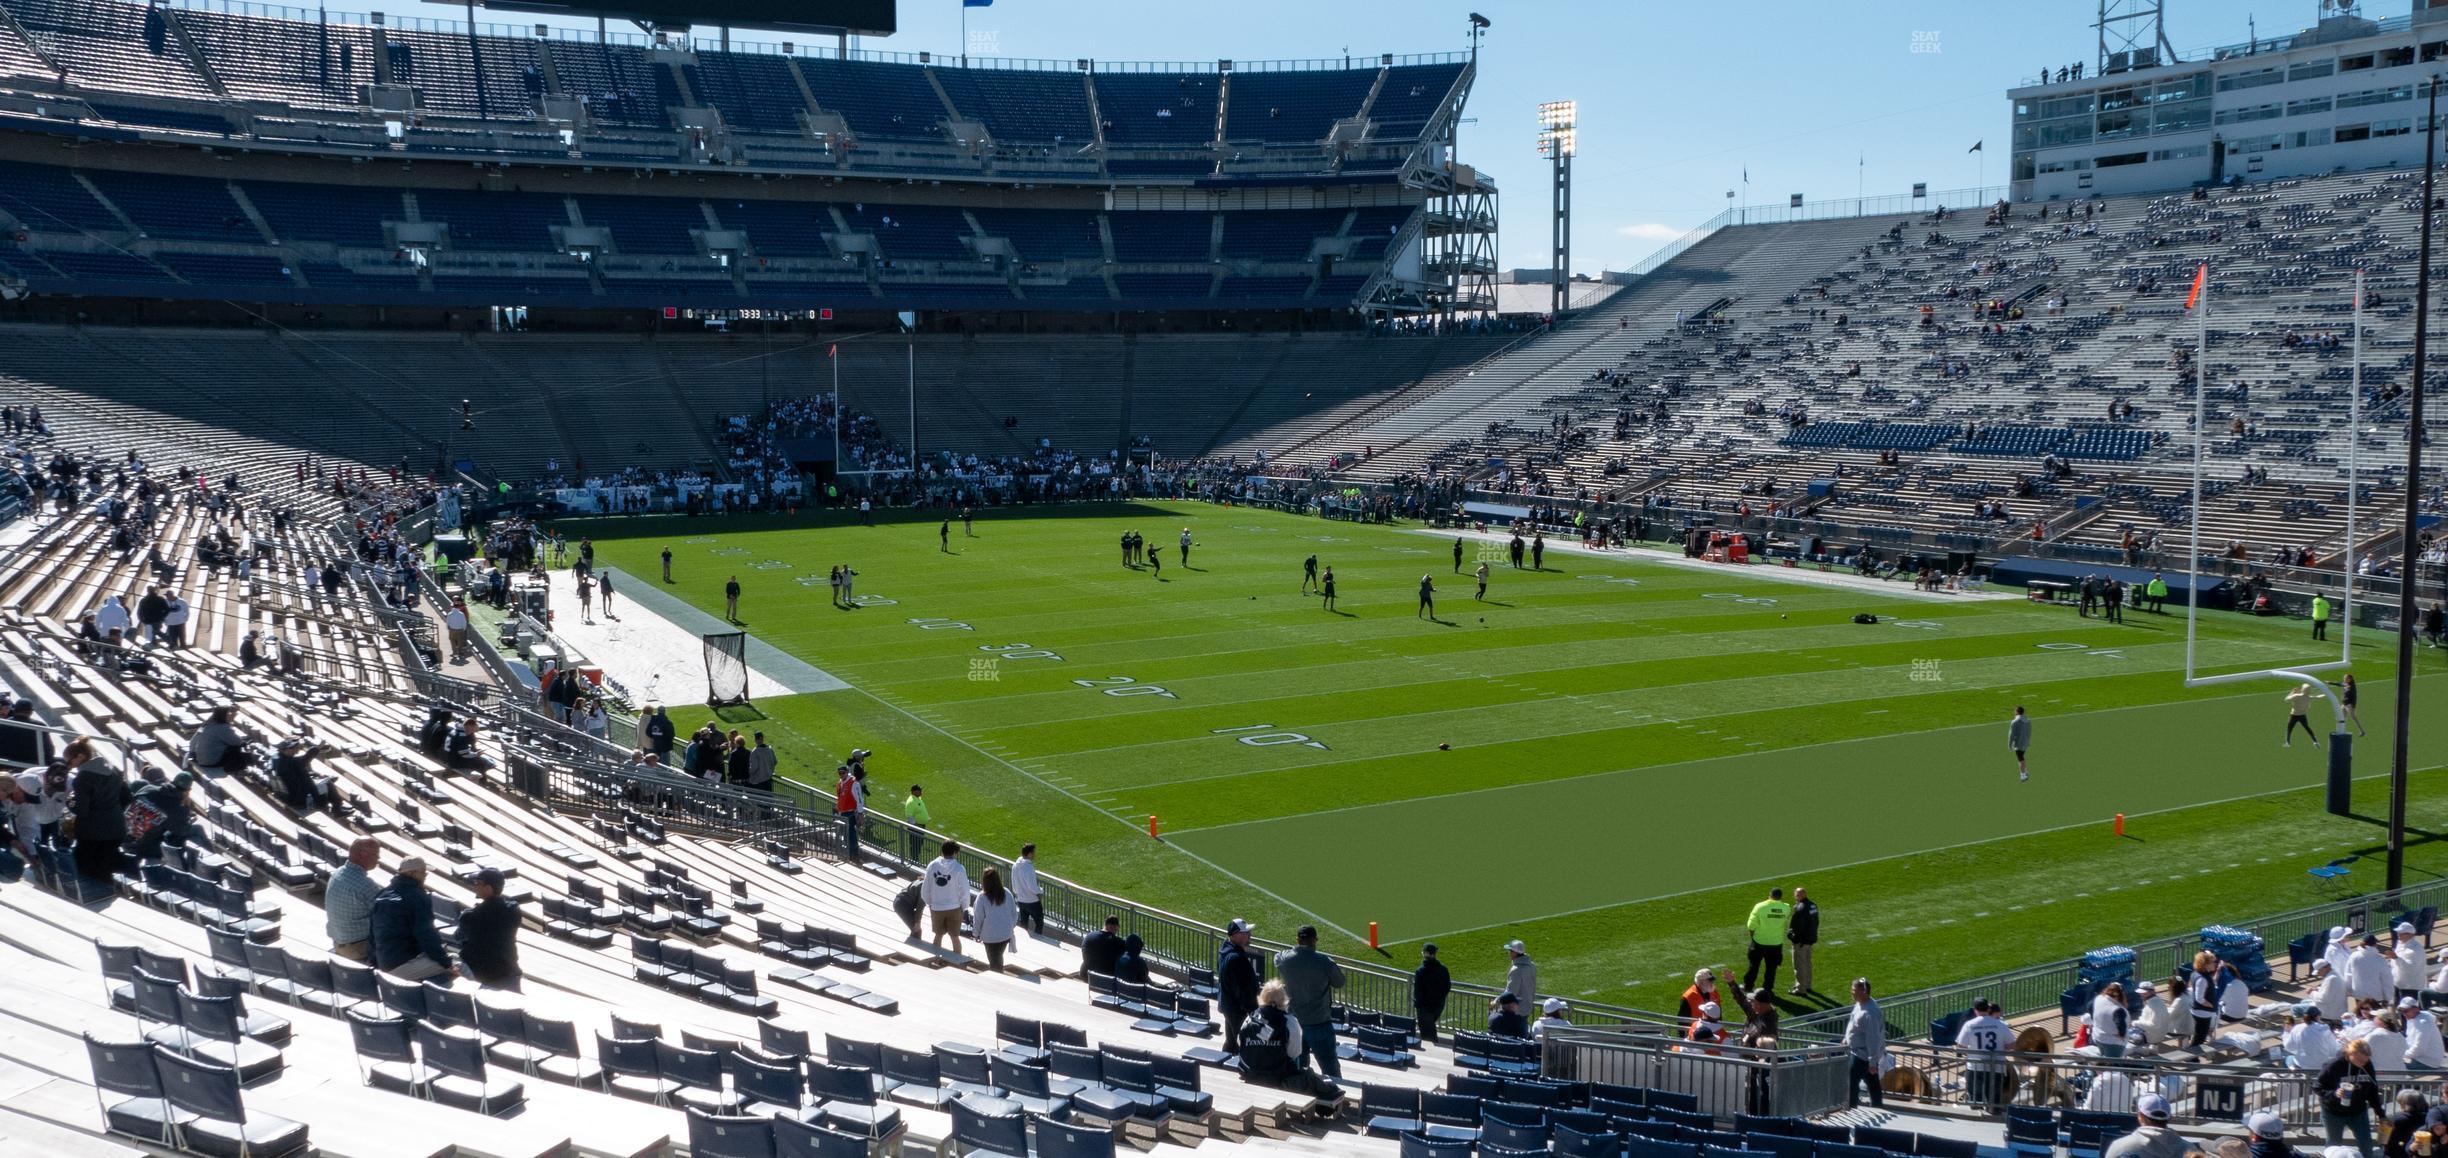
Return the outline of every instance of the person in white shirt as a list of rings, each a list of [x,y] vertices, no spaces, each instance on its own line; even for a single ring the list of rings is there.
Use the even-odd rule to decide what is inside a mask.
[[[1971,1016],[1959,1027],[1955,1045],[1964,1052],[1968,1101],[1986,1111],[1994,1111],[2004,1100],[2007,1071],[2006,1053],[2013,1045],[2013,1034],[2008,1024],[1996,1015],[1994,1003],[1983,997],[1974,1002]]]
[[[2217,1000],[2213,984],[2218,963],[2214,954],[2205,950],[2197,953],[2193,963],[2193,975],[2187,980],[2186,999],[2192,1025],[2188,1048],[2198,1049],[2207,1039],[2217,1018]]]
[[[2346,976],[2352,951],[2352,930],[2346,926],[2334,926],[2329,931],[2329,940],[2323,952],[2323,957],[2335,974],[2341,978]]]
[[[2348,994],[2351,999],[2369,999],[2390,1004],[2395,1000],[2393,972],[2387,959],[2379,950],[2375,936],[2366,934],[2350,956],[2346,972]]]
[[[964,867],[958,859],[960,847],[957,841],[947,840],[942,843],[940,855],[926,865],[920,881],[921,901],[929,911],[933,944],[940,949],[947,935],[951,941],[951,951],[957,955],[963,952],[960,931],[963,914],[969,903],[969,881]]]
[[[971,922],[977,938],[986,947],[989,971],[1003,972],[1003,959],[1018,924],[1018,910],[1011,893],[1005,889],[996,868],[988,867],[982,873],[981,886],[971,912]]]
[[[2231,964],[2222,962],[2216,979],[2220,1014],[2223,1024],[2231,1024],[2248,1020],[2250,1013],[2250,989],[2238,970]]]
[[[2428,963],[2426,946],[2411,923],[2400,923],[2394,929],[2395,943],[2391,952],[2393,981],[2398,999],[2417,996],[2424,986],[2424,978]]]
[[[2134,1106],[2134,1084],[2132,1078],[2121,1069],[2103,1069],[2094,1074],[2090,1087],[2085,1096],[2082,1108],[2088,1111],[2112,1113],[2132,1113]]]
[[[96,630],[107,640],[111,640],[115,631],[123,642],[132,623],[132,616],[119,595],[110,595],[94,613]]]
[[[2321,1018],[2319,1010],[2309,1001],[2295,1007],[2295,1021],[2285,1032],[2282,1039],[2282,1048],[2290,1068],[2302,1072],[2317,1073],[2339,1055],[2340,1043],[2328,1024]]]
[[[2399,1001],[2399,1014],[2403,1022],[2407,1048],[2407,1060],[2411,1065],[2434,1069],[2448,1068],[2448,1043],[2443,1042],[2442,1032],[2435,1015],[2422,1009],[2418,997],[2405,997]]]
[[[1559,998],[1550,997],[1542,1004],[1542,1016],[1533,1023],[1530,1030],[1532,1040],[1543,1040],[1543,1035],[1550,1026],[1567,1026],[1571,1024],[1564,1015],[1569,1008],[1568,1004]]]
[[[2137,996],[2141,1003],[2133,1018],[2133,1028],[2144,1046],[2156,1048],[2174,1033],[2174,1013],[2167,999],[2160,995],[2155,984],[2143,982],[2137,986]]]
[[[2114,1059],[2123,1057],[2130,1020],[2122,983],[2111,982],[2095,997],[2090,1018],[2092,1029],[2091,1042],[2101,1058]]]
[[[2325,959],[2314,964],[2315,976],[2313,988],[2308,997],[2309,1002],[2316,1007],[2323,1019],[2333,1022],[2342,1020],[2347,1010],[2348,997],[2343,977],[2333,969]]]
[[[1034,859],[1036,848],[1034,842],[1022,845],[1019,857],[1013,864],[1011,891],[1018,907],[1018,922],[1038,938],[1044,937],[1044,922],[1042,892]]]
[[[2402,1021],[2394,1010],[2386,1010],[2379,1014],[2372,1029],[2360,1039],[2368,1045],[2374,1070],[2380,1073],[2404,1072],[2407,1059],[2407,1042]]]

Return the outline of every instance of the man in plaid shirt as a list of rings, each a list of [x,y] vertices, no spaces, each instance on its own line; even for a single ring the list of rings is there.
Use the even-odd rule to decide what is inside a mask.
[[[350,845],[348,862],[335,872],[326,885],[325,902],[328,933],[336,955],[357,962],[370,962],[369,920],[378,886],[369,874],[377,867],[379,844],[371,838],[359,838]]]

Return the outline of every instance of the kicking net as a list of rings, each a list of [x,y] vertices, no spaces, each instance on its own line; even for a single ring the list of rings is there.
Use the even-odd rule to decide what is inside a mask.
[[[708,702],[715,706],[747,703],[749,696],[749,675],[745,657],[745,632],[724,632],[703,635],[705,665],[708,685]]]

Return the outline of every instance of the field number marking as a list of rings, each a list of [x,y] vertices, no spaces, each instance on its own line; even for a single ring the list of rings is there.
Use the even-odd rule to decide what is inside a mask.
[[[1211,730],[1211,734],[1232,735],[1242,744],[1262,747],[1289,744],[1299,744],[1322,750],[1328,750],[1328,746],[1301,733],[1284,731],[1268,731],[1276,725],[1263,724]]]
[[[980,645],[978,650],[997,654],[999,659],[1045,659],[1059,662],[1063,659],[1059,654],[1043,649],[1038,649],[1027,643],[996,645]]]
[[[908,623],[918,626],[925,630],[959,630],[966,631],[973,630],[972,626],[965,622],[930,617],[926,618],[913,617],[908,619]]]
[[[1090,679],[1073,679],[1073,683],[1080,687],[1101,691],[1105,695],[1119,697],[1153,695],[1165,698],[1179,698],[1174,693],[1158,685],[1139,684],[1131,677],[1116,676]]]

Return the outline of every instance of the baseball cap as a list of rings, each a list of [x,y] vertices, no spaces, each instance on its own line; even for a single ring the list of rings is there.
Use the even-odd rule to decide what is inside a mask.
[[[2172,1115],[2172,1107],[2168,1099],[2158,1093],[2144,1094],[2136,1102],[2137,1113],[2143,1118],[2156,1122],[2166,1122]]]
[[[2415,926],[2408,922],[2399,922],[2394,927],[2393,932],[2400,934],[2410,935],[2417,932]]]
[[[1516,939],[1508,942],[1503,946],[1507,952],[1516,953],[1526,952],[1526,948],[1525,944],[1522,940]]]
[[[2246,1121],[2247,1128],[2255,1137],[2275,1140],[2284,1136],[2284,1121],[2280,1115],[2270,1110],[2261,1110],[2249,1116]]]
[[[474,877],[474,882],[486,885],[498,892],[503,889],[506,881],[505,875],[498,869],[487,867],[479,870]]]
[[[1519,1001],[1519,997],[1509,992],[1500,995],[1498,1001],[1499,1005],[1516,1005]]]
[[[398,872],[402,874],[412,874],[426,869],[426,861],[420,856],[411,856],[404,859],[399,863]]]
[[[2141,996],[2148,996],[2155,995],[2157,991],[2156,986],[2150,982],[2141,982],[2137,987],[2137,994]]]
[[[1705,1002],[1698,1008],[1703,1020],[1718,1020],[1721,1016],[1721,1007],[1716,1001]]]
[[[1236,918],[1227,923],[1226,930],[1228,934],[1238,934],[1253,933],[1256,929],[1251,923],[1244,919]]]
[[[2407,996],[2400,999],[2397,1006],[2402,1009],[2412,1010],[2420,1008],[2420,1001],[2415,997],[2411,996]]]
[[[1425,955],[1433,956],[1438,953],[1438,948],[1436,944],[1432,942],[1427,942],[1422,944],[1422,950]]]
[[[1548,1014],[1553,1014],[1565,1011],[1569,1008],[1568,1004],[1561,999],[1552,997],[1545,1000],[1542,1007],[1544,1012]]]

